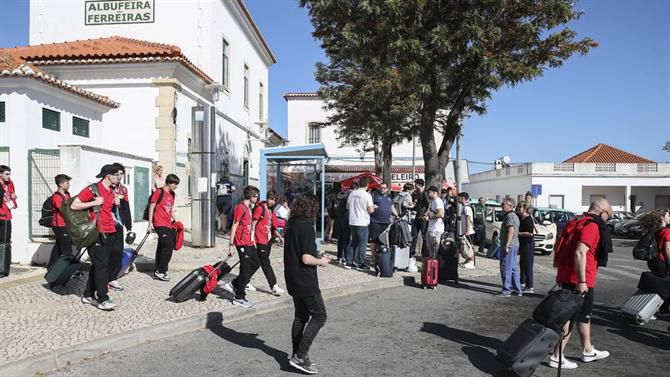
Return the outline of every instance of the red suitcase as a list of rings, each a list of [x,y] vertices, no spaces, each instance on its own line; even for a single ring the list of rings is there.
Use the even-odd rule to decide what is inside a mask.
[[[438,273],[439,267],[438,260],[434,258],[426,257],[423,261],[423,266],[421,276],[421,283],[424,289],[427,288],[435,289],[438,284]]]

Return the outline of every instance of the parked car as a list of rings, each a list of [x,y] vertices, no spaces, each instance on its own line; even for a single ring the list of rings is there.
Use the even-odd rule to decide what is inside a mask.
[[[544,225],[556,224],[556,237],[558,240],[563,229],[568,222],[573,219],[577,217],[575,213],[571,211],[564,209],[544,207],[537,207],[534,212],[534,217],[537,222]]]
[[[616,225],[614,230],[614,234],[620,236],[627,238],[633,238],[637,239],[641,238],[643,233],[643,229],[638,219],[639,215],[634,218],[626,220]]]
[[[495,244],[497,238],[500,234],[502,221],[505,215],[500,204],[495,201],[489,200],[485,205],[487,209],[485,222],[486,232],[486,241],[487,245],[491,245]],[[552,253],[554,249],[556,234],[556,224],[543,225],[534,220],[535,224],[535,251],[539,252],[543,255],[548,255]]]
[[[635,215],[629,212],[621,211],[613,211],[611,218],[606,221],[610,229],[610,232],[613,234],[620,232],[620,228],[623,222],[633,219]]]

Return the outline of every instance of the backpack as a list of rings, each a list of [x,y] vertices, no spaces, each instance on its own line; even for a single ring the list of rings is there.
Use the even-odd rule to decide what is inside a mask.
[[[350,194],[350,191],[346,191],[344,192],[338,193],[334,206],[335,216],[338,218],[345,218],[347,213],[347,209],[346,207],[348,198]]]
[[[634,247],[632,251],[633,257],[634,259],[641,260],[649,261],[654,259],[658,257],[659,250],[658,249],[658,245],[652,232],[648,232],[643,235]]]
[[[89,213],[89,209],[81,210],[73,210],[71,206],[77,196],[75,196],[64,201],[61,207],[60,212],[64,219],[68,233],[74,245],[79,249],[87,248],[97,242],[99,237],[99,232],[97,226],[97,220],[100,210],[99,206],[92,207],[95,213],[95,217],[91,220]],[[100,195],[97,183],[87,186],[93,193],[95,197]]]
[[[555,248],[553,266],[558,267],[560,259],[568,257],[572,257],[576,248],[579,235],[580,232],[586,225],[595,221],[586,215],[585,217],[580,218],[576,218],[568,222],[562,230],[561,235]]]
[[[408,210],[403,204],[405,200],[406,195],[399,193],[393,200],[393,205],[396,210],[398,217],[405,217],[407,214]]]
[[[57,192],[50,196],[43,202],[40,219],[38,221],[41,226],[49,228],[52,228],[53,219],[54,215],[53,200],[53,196],[57,194],[61,196],[65,201],[65,197],[61,193]]]
[[[567,289],[561,289],[550,292],[538,305],[535,309],[532,314],[533,319],[538,322],[559,333],[561,333],[566,322],[573,320],[583,306],[584,299],[581,294]]]
[[[150,195],[146,206],[144,210],[142,218],[148,221],[149,217],[149,210],[151,203],[151,197],[154,195]],[[160,187],[161,193],[160,191],[158,199],[156,203],[158,205],[162,200],[164,196],[165,190],[161,188]],[[172,191],[170,195],[175,195]]]

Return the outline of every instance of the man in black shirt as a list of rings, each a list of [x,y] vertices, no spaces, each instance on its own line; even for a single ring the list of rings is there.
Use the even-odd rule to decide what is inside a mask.
[[[418,239],[419,231],[421,232],[422,238],[425,242],[428,223],[424,218],[424,216],[429,207],[429,201],[425,189],[425,181],[422,179],[415,179],[415,186],[416,190],[415,193],[416,197],[415,202],[415,206],[414,208],[416,212],[412,226],[412,242],[410,248],[410,257],[414,256],[416,251],[416,246]]]
[[[295,309],[295,316],[292,327],[292,355],[289,362],[293,367],[310,374],[314,374],[318,372],[308,355],[309,350],[314,339],[325,323],[327,316],[325,306],[320,292],[316,266],[327,266],[330,262],[330,257],[326,256],[319,257],[316,246],[316,234],[313,224],[319,208],[316,198],[312,193],[306,193],[301,196],[293,206],[285,232],[284,254],[285,278],[288,292],[293,298]]]

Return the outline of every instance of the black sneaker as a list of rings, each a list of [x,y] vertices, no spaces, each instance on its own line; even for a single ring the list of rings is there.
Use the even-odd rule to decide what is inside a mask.
[[[369,271],[371,268],[368,266],[364,264],[358,266],[355,268],[359,271]]]
[[[319,372],[314,365],[310,361],[308,357],[305,357],[301,359],[294,355],[289,361],[290,365],[297,369],[309,374],[316,374]]]

